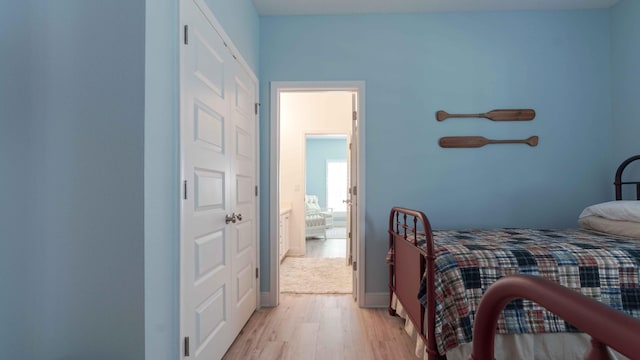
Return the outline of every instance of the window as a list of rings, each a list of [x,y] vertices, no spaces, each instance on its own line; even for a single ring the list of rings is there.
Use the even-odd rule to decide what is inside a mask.
[[[326,180],[327,188],[327,207],[332,208],[334,212],[346,212],[346,203],[343,201],[347,200],[347,189],[348,179],[347,162],[343,160],[327,160],[327,182]]]

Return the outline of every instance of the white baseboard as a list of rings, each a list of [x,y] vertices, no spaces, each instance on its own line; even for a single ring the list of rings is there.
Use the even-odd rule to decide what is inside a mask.
[[[389,292],[384,292],[382,293],[365,293],[364,298],[364,303],[363,307],[368,308],[385,308],[389,306]]]
[[[304,257],[305,255],[305,251],[297,248],[291,248],[287,251],[286,256],[297,257]]]
[[[261,307],[275,307],[276,305],[271,293],[272,292],[261,292],[260,295],[260,303]]]

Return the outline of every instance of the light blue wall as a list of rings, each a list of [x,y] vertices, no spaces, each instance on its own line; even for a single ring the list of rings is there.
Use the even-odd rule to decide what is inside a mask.
[[[259,39],[260,19],[253,3],[252,0],[236,0],[232,1],[226,0],[204,0],[208,5],[224,29],[256,75],[258,75],[259,55]]]
[[[32,97],[37,127],[33,129],[34,166],[38,172],[36,236],[44,241],[44,257],[40,274],[45,285],[42,303],[45,313],[40,325],[43,336],[43,355],[47,358],[139,359],[144,357],[144,162],[144,84],[145,4],[143,0],[107,2],[49,1],[34,1],[35,50]]]
[[[31,100],[29,93],[32,87],[30,57],[32,49],[32,31],[30,27],[31,17],[28,1],[22,2],[0,2],[0,79],[0,288],[2,292],[0,296],[0,352],[2,356],[27,359],[34,359],[37,354],[36,344],[40,343],[38,328],[42,311],[36,306],[41,304],[42,284],[40,275],[41,267],[34,266],[34,261],[42,260],[42,244],[44,240],[36,237],[32,224],[31,214],[35,200],[32,190],[36,183],[35,177],[36,171],[31,165],[30,135],[35,124],[32,114]]]
[[[347,157],[346,148],[347,144],[346,139],[313,139],[306,139],[306,161],[305,165],[306,173],[306,193],[309,194],[317,195],[321,207],[327,208],[326,183],[326,164],[327,160],[342,160],[346,161]]]
[[[179,266],[179,222],[178,201],[179,195],[178,132],[179,127],[178,106],[179,89],[178,84],[178,0],[146,0],[145,98],[144,193],[145,221],[145,357],[149,360],[173,360],[179,357],[179,317],[179,288],[178,284]]]
[[[33,0],[2,6],[2,98],[8,95],[9,106],[2,112],[2,179],[12,186],[7,197],[3,195],[2,208],[11,211],[9,227],[2,226],[2,337],[2,358],[27,359],[144,359],[143,194],[144,76],[144,1],[89,2]]]
[[[631,156],[640,154],[640,99],[638,89],[640,78],[640,1],[630,0],[621,0],[611,11],[611,33],[612,75],[613,145],[612,170],[625,159]],[[640,168],[630,168],[630,173],[640,177]],[[632,189],[627,189],[629,195],[635,195]]]
[[[268,90],[270,81],[319,80],[366,80],[366,280],[366,292],[387,292],[387,276],[384,261],[387,245],[386,227],[389,208],[395,205],[417,208],[426,211],[436,228],[511,226],[575,227],[578,213],[588,204],[612,197],[610,179],[604,176],[609,168],[611,132],[609,14],[608,10],[584,11],[467,13],[392,15],[262,17],[260,42],[262,117],[266,119],[269,113]],[[436,110],[475,113],[497,108],[525,108],[535,108],[538,117],[532,122],[500,123],[477,119],[452,119],[439,124],[434,118]],[[540,145],[536,148],[520,145],[489,146],[478,149],[443,149],[437,146],[438,137],[450,135],[481,135],[493,138],[525,138],[532,135],[540,135]],[[269,148],[268,127],[261,132],[261,149],[265,155]],[[263,189],[268,187],[267,158],[263,160]],[[262,278],[263,291],[269,286],[267,275]],[[263,239],[269,233],[263,228]]]

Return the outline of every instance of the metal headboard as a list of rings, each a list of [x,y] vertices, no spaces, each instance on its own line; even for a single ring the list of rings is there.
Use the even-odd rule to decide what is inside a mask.
[[[640,181],[634,181],[636,182],[628,181],[622,182],[622,176],[623,172],[628,165],[633,162],[640,159],[640,155],[636,155],[629,158],[623,162],[621,164],[618,168],[616,172],[614,184],[616,193],[616,200],[622,200],[622,185],[635,184],[636,186],[636,196],[637,200],[640,200]]]

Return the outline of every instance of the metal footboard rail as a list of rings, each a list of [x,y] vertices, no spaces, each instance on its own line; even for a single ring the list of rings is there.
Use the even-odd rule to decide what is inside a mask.
[[[435,338],[435,266],[434,247],[432,230],[429,220],[423,212],[399,207],[393,207],[389,216],[389,246],[394,252],[394,259],[389,266],[390,305],[394,293],[398,296],[423,340],[424,340],[429,360],[439,359]],[[424,273],[426,277],[426,283],[427,303],[425,308],[418,300],[417,296],[421,278]],[[425,249],[418,248],[418,238],[422,232],[425,237]],[[395,311],[389,305],[389,313],[394,315]],[[415,277],[415,282],[409,279]]]
[[[494,360],[494,341],[498,318],[504,307],[511,301],[518,298],[524,298],[535,302],[561,317],[582,331],[592,336],[591,347],[585,358],[589,360],[602,359],[610,359],[607,349],[606,344],[620,353],[632,359],[637,359],[640,355],[640,321],[569,289],[550,281],[537,277],[522,275],[515,275],[502,278],[489,287],[480,302],[473,326],[473,351],[469,360]]]

